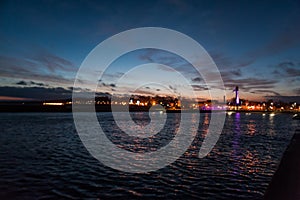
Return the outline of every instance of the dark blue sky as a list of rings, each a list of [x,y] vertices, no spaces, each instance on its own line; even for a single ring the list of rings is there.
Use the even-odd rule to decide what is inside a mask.
[[[69,98],[76,73],[81,63],[90,51],[99,43],[109,37],[122,31],[133,28],[154,26],[177,30],[191,37],[201,44],[209,53],[216,63],[221,73],[229,97],[234,86],[239,84],[242,97],[252,99],[263,100],[267,96],[300,96],[300,1],[185,1],[175,0],[153,1],[54,1],[15,1],[1,1],[0,10],[0,99],[29,98],[38,99]],[[179,66],[181,61],[177,59],[170,59],[171,55],[158,51],[147,50],[132,53],[118,60],[107,73],[105,81],[99,87],[105,92],[115,91],[117,87],[112,87],[114,78],[118,77],[124,73],[132,66],[152,61]],[[203,85],[196,74],[186,73],[191,83],[200,90]],[[204,93],[198,93],[206,97]]]

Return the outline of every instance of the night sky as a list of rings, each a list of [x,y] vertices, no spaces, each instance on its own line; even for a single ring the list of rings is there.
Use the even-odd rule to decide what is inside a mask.
[[[227,98],[233,97],[232,91],[235,85],[239,85],[241,97],[252,100],[265,100],[267,96],[273,96],[289,99],[285,96],[300,96],[300,4],[299,0],[291,1],[182,1],[178,0],[148,1],[58,1],[54,0],[44,1],[22,1],[6,0],[0,2],[0,100],[59,99],[71,97],[76,72],[89,52],[105,39],[118,33],[129,29],[141,27],[162,27],[171,29],[184,33],[197,41],[206,49],[217,65],[221,73],[226,88]],[[115,61],[99,82],[98,88],[100,92],[112,93],[117,92],[122,93],[123,89],[114,82],[134,66],[151,62],[155,62],[169,65],[178,70],[188,79],[200,98],[208,98],[207,89],[201,77],[188,67],[183,60],[169,53],[150,49],[146,49],[132,52]],[[146,86],[145,88],[140,88],[139,93],[147,95],[165,91],[160,88]],[[138,77],[134,77],[126,87],[134,87],[142,81]],[[88,83],[86,88],[74,88],[78,90],[88,90]]]

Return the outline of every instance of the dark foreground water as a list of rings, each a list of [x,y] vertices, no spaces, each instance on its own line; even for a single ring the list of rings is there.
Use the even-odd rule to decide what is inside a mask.
[[[282,155],[298,125],[298,120],[292,120],[292,116],[288,114],[278,114],[274,115],[257,113],[233,113],[227,116],[224,128],[218,143],[207,157],[200,159],[196,156],[206,133],[210,118],[210,114],[201,114],[200,126],[194,141],[185,154],[172,164],[158,171],[141,174],[133,174],[115,170],[105,166],[90,155],[81,142],[76,132],[71,113],[0,113],[0,199],[121,199],[145,198],[154,199],[160,198],[169,199],[261,199],[274,173]],[[116,136],[110,113],[97,113],[99,120],[103,125],[111,128],[106,130],[108,137],[126,149],[132,141],[116,141],[127,137]],[[146,113],[134,116],[137,121],[139,117],[147,123]],[[172,122],[176,122],[177,114],[169,114],[168,119]],[[171,140],[173,136],[165,136],[166,141]],[[172,127],[166,127],[169,131]],[[160,137],[164,139],[163,133]]]

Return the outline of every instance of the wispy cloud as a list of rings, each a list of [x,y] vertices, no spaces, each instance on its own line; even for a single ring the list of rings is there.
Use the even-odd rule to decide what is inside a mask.
[[[199,85],[190,85],[193,87],[194,91],[202,91],[209,90],[209,88],[205,86]]]
[[[246,92],[250,92],[250,91],[262,88],[264,89],[275,88],[275,84],[279,82],[278,80],[272,80],[257,78],[243,78],[241,79],[226,79],[224,82],[227,89],[232,89],[237,85]]]
[[[273,90],[260,89],[256,89],[251,92],[252,93],[256,93],[265,94],[272,95],[281,96],[281,94]]]
[[[254,77],[244,77],[241,68],[247,67],[256,61],[254,59],[236,60],[226,56],[220,53],[213,53],[212,56],[214,60],[220,68],[220,72],[226,89],[231,90],[237,85],[245,92],[252,92],[261,93],[265,92],[267,93],[279,95],[280,94],[272,90],[276,87],[276,85],[279,81],[275,79],[270,79]],[[202,79],[194,68],[191,65],[185,61],[180,60],[180,58],[175,58],[174,59],[175,55],[169,55],[151,50],[149,50],[140,58],[153,62],[158,62],[172,67],[186,76],[190,77],[191,85],[195,91],[205,91],[210,89],[206,86],[203,79]],[[166,70],[163,67],[162,70]],[[212,84],[210,87],[214,87]]]
[[[105,72],[102,76],[100,80],[98,81],[101,82],[109,82],[107,81],[111,82],[114,82],[124,75],[124,73],[122,72],[109,73]]]
[[[150,49],[145,49],[141,55],[138,57],[142,60],[149,62],[153,62],[163,64],[174,68],[182,65],[186,65],[187,63],[185,60],[174,54],[161,50],[154,49],[148,48]]]
[[[300,62],[290,61],[283,61],[285,62],[281,62],[274,66],[273,74],[278,76],[285,77],[299,77],[300,75]]]
[[[239,70],[242,68],[247,67],[249,66],[255,62],[255,59],[250,57],[247,55],[244,56],[239,58],[233,58],[219,51],[210,51],[209,54],[212,58],[218,67],[221,71],[226,70]]]
[[[9,56],[0,56],[0,77],[9,78],[14,78],[30,80],[38,81],[49,82],[64,84],[72,84],[73,80],[65,76],[67,75],[71,77],[75,75],[75,67],[68,61],[62,58],[47,53],[40,57],[36,57],[36,59],[8,57]],[[61,73],[56,73],[57,69],[61,71]],[[45,58],[47,54],[50,58]]]
[[[100,85],[100,87],[114,88],[118,87],[115,85],[117,84],[111,83],[106,83],[102,82]]]
[[[276,101],[280,101],[289,103],[290,102],[297,102],[298,105],[300,102],[300,96],[284,96],[278,95],[280,96],[276,95],[268,95],[264,97],[267,99],[268,101],[268,99]]]
[[[286,71],[285,72],[290,76],[296,76],[296,77],[300,76],[300,69],[288,68],[284,70]]]
[[[29,59],[40,66],[46,67],[50,72],[65,71],[71,71],[75,72],[77,70],[74,64],[70,61],[51,53],[44,49],[40,49],[38,52],[34,52],[33,55],[32,55],[27,58]]]

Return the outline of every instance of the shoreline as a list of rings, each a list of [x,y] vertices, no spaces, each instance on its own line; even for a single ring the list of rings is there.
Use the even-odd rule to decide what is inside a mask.
[[[0,105],[0,113],[8,112],[9,113],[35,112],[72,112],[72,105],[63,105],[55,106],[51,105],[47,106],[41,105]],[[157,109],[154,111],[162,111],[168,113],[193,113],[198,111],[201,113],[222,112],[226,112],[227,114],[238,113],[273,113],[277,114],[278,113],[282,113],[295,114],[300,113],[299,111],[274,111],[266,110],[268,111],[256,110],[206,110],[188,109],[184,110],[178,109],[168,109],[160,108],[162,109]],[[130,107],[129,108],[129,112],[148,112],[150,108],[151,107],[141,106],[132,106]],[[98,106],[100,105],[96,105],[95,107],[95,111],[98,112],[112,112],[110,106],[104,105]],[[116,110],[119,112],[127,112],[128,107],[121,106]],[[85,112],[85,107],[83,104],[81,112]]]
[[[63,109],[59,108],[53,109],[48,109],[44,108],[46,109],[37,109],[29,110],[25,109],[17,110],[10,110],[4,109],[6,110],[0,110],[0,113],[69,113],[73,112],[72,109]],[[220,113],[225,111],[226,115],[230,115],[233,113],[243,113],[270,114],[291,114],[289,115],[299,114],[300,112],[292,112],[286,111],[284,112],[264,111],[235,111],[225,110],[227,111],[221,110],[214,110],[213,113]],[[186,110],[182,111],[172,110],[156,110],[151,112],[155,112],[172,113],[195,113],[198,111],[192,110]],[[98,113],[105,112],[113,112],[109,109],[101,110],[96,109],[95,111]],[[212,111],[208,110],[200,110],[199,113],[212,113]],[[128,112],[147,112],[149,111],[141,110],[131,110]],[[126,112],[128,111],[121,110],[117,110],[117,112]],[[76,111],[79,112],[88,112],[84,110],[80,111]]]

